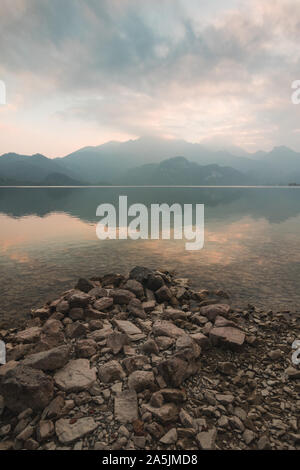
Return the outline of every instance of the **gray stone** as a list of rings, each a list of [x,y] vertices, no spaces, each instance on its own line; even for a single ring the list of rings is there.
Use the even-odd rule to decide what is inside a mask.
[[[161,443],[166,445],[175,444],[177,441],[177,432],[176,428],[173,428],[169,430],[160,440]]]
[[[62,444],[68,444],[73,442],[83,437],[97,429],[98,425],[93,418],[89,417],[85,417],[74,421],[69,419],[59,419],[55,424],[55,431],[57,436],[59,440]]]
[[[199,444],[200,449],[203,450],[214,450],[215,448],[215,441],[217,436],[217,432],[216,428],[213,428],[206,432],[201,432],[197,434],[196,438]]]
[[[57,372],[54,376],[54,380],[57,386],[61,389],[67,392],[79,392],[87,389],[92,386],[96,379],[96,369],[92,368],[91,370],[89,360],[85,359],[77,359],[71,361],[62,369]]]
[[[153,332],[154,336],[165,336],[173,338],[177,338],[182,335],[186,335],[185,331],[172,323],[168,321],[164,321],[158,320],[154,323],[153,328]]]
[[[232,327],[223,327],[215,328],[215,327],[210,330],[209,335],[211,342],[215,345],[222,345],[233,348],[240,347],[244,344],[245,338],[245,334],[240,330],[236,328]]]
[[[230,306],[226,304],[214,304],[210,305],[204,306],[200,308],[200,315],[206,316],[207,317],[209,321],[214,321],[218,315],[220,315],[226,317],[228,314],[230,310]]]
[[[114,324],[117,326],[120,331],[130,336],[138,334],[141,334],[142,332],[138,327],[131,322],[126,320],[113,320]]]
[[[130,423],[138,419],[138,410],[137,395],[135,391],[131,390],[129,391],[125,391],[117,394],[115,398],[115,408],[114,406],[115,418],[116,420],[122,423]]]
[[[143,390],[147,389],[152,390],[155,388],[154,376],[153,372],[141,371],[136,371],[131,374],[130,375],[128,379],[128,385],[129,389],[134,390],[137,392],[145,391]]]
[[[125,374],[119,362],[113,360],[106,363],[99,368],[99,376],[102,382],[106,383],[110,383],[116,380],[123,380],[125,376]]]

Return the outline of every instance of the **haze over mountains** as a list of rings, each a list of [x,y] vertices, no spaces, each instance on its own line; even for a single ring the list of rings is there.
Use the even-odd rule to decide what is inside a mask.
[[[125,142],[111,142],[95,147],[85,147],[66,156],[61,158],[50,159],[40,154],[29,156],[11,153],[2,155],[0,159],[0,185],[83,185],[119,184],[130,185],[216,185],[281,184],[300,183],[300,154],[286,147],[276,147],[270,152],[261,151],[251,154],[239,148],[216,150],[181,140],[171,140],[154,137],[143,137],[138,139]]]

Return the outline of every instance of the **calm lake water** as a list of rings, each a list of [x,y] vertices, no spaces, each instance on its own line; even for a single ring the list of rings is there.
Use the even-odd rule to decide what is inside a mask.
[[[78,277],[89,277],[109,272],[127,273],[134,265],[144,265],[155,268],[168,267],[174,268],[180,277],[189,277],[196,288],[223,289],[230,293],[234,305],[246,306],[250,303],[266,309],[299,311],[300,301],[300,188],[0,188],[0,325],[14,325],[25,317],[32,307],[42,305],[44,301],[55,297],[63,291],[73,286]],[[102,203],[110,203],[118,206],[119,195],[128,195],[128,204],[142,203],[149,207],[153,203],[205,204],[205,245],[201,251],[185,251],[185,240],[112,240],[100,241],[96,235],[96,207]]]

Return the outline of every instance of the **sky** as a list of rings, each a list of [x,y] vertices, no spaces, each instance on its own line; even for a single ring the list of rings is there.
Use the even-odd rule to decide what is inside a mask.
[[[24,154],[41,153],[49,157],[63,156],[84,146],[101,144],[111,140],[123,141],[149,135],[199,142],[209,146],[238,146],[248,151],[269,150],[278,145],[286,145],[300,152],[300,105],[292,104],[292,82],[300,79],[300,15],[299,0],[155,0],[0,0],[0,78],[6,85],[6,105],[0,105],[0,153],[13,152]]]

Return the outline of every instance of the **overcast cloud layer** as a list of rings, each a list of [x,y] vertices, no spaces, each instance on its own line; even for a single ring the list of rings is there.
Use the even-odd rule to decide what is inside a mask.
[[[7,88],[7,106],[0,106],[0,152],[43,153],[49,156],[60,156],[86,145],[98,145],[109,140],[124,140],[147,134],[186,139],[193,142],[218,143],[231,143],[252,151],[259,149],[269,150],[276,145],[286,145],[300,151],[300,107],[291,103],[291,83],[300,78],[300,15],[299,0],[246,0],[206,0],[0,0],[0,42],[1,46],[0,79],[5,81]]]

